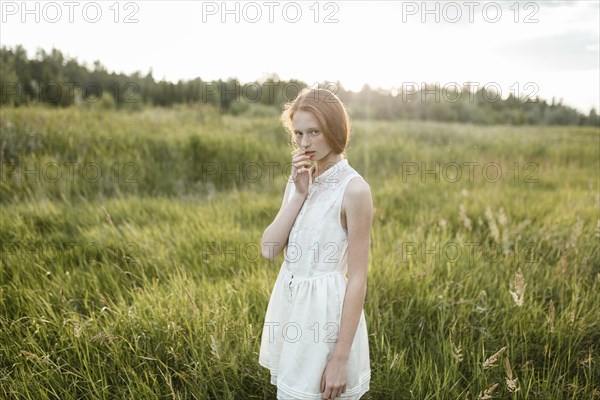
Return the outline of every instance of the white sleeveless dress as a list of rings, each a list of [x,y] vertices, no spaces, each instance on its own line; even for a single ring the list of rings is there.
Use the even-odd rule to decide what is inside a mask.
[[[259,364],[270,370],[271,383],[277,386],[277,399],[322,399],[320,388],[322,374],[335,346],[338,336],[347,281],[347,232],[341,225],[341,204],[346,187],[352,178],[364,179],[348,163],[347,159],[342,159],[315,179],[314,183],[309,180],[309,193],[292,227],[285,253],[285,258],[273,288],[267,308],[262,334],[259,357]],[[361,314],[347,364],[347,391],[335,399],[358,399],[369,390],[370,378],[370,361],[367,328],[363,309]],[[296,187],[290,176],[288,199],[292,196]]]

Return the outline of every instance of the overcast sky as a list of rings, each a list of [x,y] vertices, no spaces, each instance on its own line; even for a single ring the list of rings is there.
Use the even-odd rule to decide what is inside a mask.
[[[505,98],[510,92],[525,95],[539,95],[549,100],[554,96],[586,113],[593,107],[600,109],[600,56],[599,42],[600,1],[441,1],[414,1],[322,1],[294,2],[286,1],[226,2],[178,1],[74,1],[71,7],[64,1],[28,1],[24,10],[21,1],[0,1],[2,22],[0,36],[1,45],[13,47],[21,43],[33,58],[38,47],[50,51],[54,46],[66,54],[90,65],[97,59],[111,71],[130,73],[137,71],[146,74],[152,67],[154,78],[174,81],[199,77],[205,80],[234,77],[243,82],[253,81],[275,72],[283,79],[298,78],[312,86],[316,82],[339,80],[346,88],[359,91],[363,84],[389,89],[413,83],[436,82],[443,86],[470,81],[499,88]]]

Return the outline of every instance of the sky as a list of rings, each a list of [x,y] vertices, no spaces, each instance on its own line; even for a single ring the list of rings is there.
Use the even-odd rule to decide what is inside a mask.
[[[265,1],[143,1],[27,1],[0,1],[0,44],[13,47],[20,43],[32,58],[39,47],[49,52],[53,47],[89,66],[97,59],[109,70],[128,74],[138,71],[145,75],[151,68],[155,79],[164,79],[175,82],[200,77],[204,80],[236,78],[243,83],[255,81],[275,73],[282,79],[299,79],[312,86],[318,82],[339,81],[347,89],[358,91],[364,84],[385,89],[422,86],[425,82],[453,86],[471,82],[481,87],[495,87],[505,98],[509,94],[559,100],[587,114],[592,107],[600,110],[600,0],[575,1]]]

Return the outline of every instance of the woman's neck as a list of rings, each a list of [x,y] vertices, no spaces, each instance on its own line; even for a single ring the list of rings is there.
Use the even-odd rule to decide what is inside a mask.
[[[313,178],[314,179],[318,177],[334,166],[334,165],[343,160],[342,156],[338,154],[334,154],[331,158],[324,159],[316,163]]]

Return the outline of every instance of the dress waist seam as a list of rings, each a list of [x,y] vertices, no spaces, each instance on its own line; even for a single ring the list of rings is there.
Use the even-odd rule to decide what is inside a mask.
[[[319,275],[306,277],[298,276],[292,271],[287,267],[285,268],[288,281],[290,282],[290,287],[300,283],[308,281],[313,281],[322,278],[333,276],[337,274],[344,276],[343,272],[341,270],[337,270],[329,272]]]

